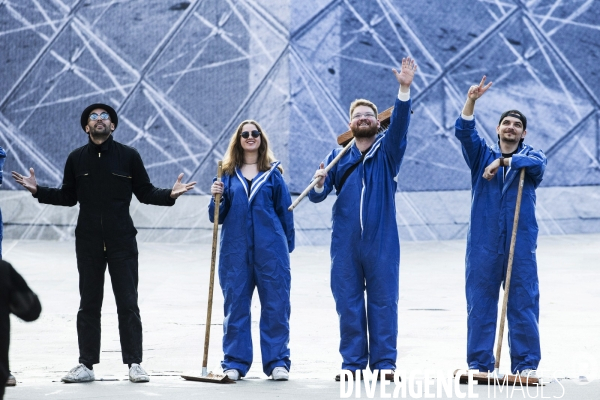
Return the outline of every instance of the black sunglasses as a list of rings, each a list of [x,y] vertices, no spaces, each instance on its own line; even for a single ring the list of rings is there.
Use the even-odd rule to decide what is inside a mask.
[[[95,113],[90,114],[89,117],[90,120],[95,121],[99,119],[104,120],[108,120],[110,117],[108,113],[107,112],[103,112],[99,114]]]
[[[251,134],[253,138],[258,138],[261,134],[261,132],[257,130],[254,130],[250,132],[246,131],[243,131],[240,135],[242,138],[247,139],[248,139]]]

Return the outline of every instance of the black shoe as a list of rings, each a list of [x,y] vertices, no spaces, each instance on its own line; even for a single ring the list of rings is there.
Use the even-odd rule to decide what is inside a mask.
[[[16,386],[17,382],[16,383],[16,378],[10,373],[7,379],[5,386]]]

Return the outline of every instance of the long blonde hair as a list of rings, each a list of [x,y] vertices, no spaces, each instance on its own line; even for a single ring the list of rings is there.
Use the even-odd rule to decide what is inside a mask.
[[[231,175],[235,174],[235,167],[241,168],[244,161],[244,151],[241,145],[241,135],[244,125],[249,124],[254,125],[261,134],[261,142],[258,151],[258,155],[257,166],[258,170],[263,172],[269,170],[271,167],[271,163],[275,161],[274,155],[270,149],[267,135],[259,124],[254,120],[249,119],[241,122],[236,129],[231,137],[228,147],[223,160],[223,173]],[[283,175],[283,169],[280,164],[277,168],[278,168]]]

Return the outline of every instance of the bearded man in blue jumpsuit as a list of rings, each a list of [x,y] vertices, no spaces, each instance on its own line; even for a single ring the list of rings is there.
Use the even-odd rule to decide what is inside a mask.
[[[536,257],[538,227],[535,216],[536,187],[541,183],[546,165],[546,158],[543,152],[523,143],[526,134],[527,120],[523,114],[515,109],[502,113],[496,130],[499,140],[497,145],[489,146],[476,130],[474,114],[475,102],[491,87],[491,82],[485,85],[485,75],[480,84],[471,86],[461,115],[456,121],[455,134],[461,143],[464,157],[471,171],[472,189],[471,219],[468,233],[466,263],[466,291],[468,315],[467,361],[470,368],[485,372],[494,370],[495,359],[493,352],[498,309],[499,286],[504,285],[521,167],[526,169],[513,262],[507,311],[509,343],[512,373],[520,373],[525,376],[534,376],[541,358],[539,327],[539,293]]]
[[[350,126],[356,141],[334,167],[326,174],[323,169],[324,165],[330,163],[342,149],[333,149],[314,176],[320,181],[309,193],[309,199],[315,203],[323,201],[335,186],[337,198],[333,208],[331,255],[331,286],[340,323],[340,352],[343,358],[342,369],[351,371],[362,370],[369,365],[372,370],[395,370],[397,353],[399,278],[399,262],[400,250],[395,207],[396,180],[407,145],[407,135],[411,111],[410,88],[417,67],[413,59],[405,58],[402,62],[401,72],[393,70],[400,87],[389,127],[383,134],[377,134],[380,127],[375,104],[365,100],[356,100],[350,105]],[[393,374],[386,374],[386,379],[393,379]],[[367,297],[365,310],[365,289]]]

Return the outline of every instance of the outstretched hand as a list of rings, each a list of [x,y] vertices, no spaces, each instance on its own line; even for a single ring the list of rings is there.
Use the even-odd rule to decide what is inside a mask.
[[[398,82],[401,86],[402,91],[407,91],[411,84],[413,80],[417,67],[414,60],[408,57],[402,59],[402,65],[400,73],[395,69],[391,69],[395,75]]]
[[[11,173],[13,178],[16,182],[24,187],[34,195],[37,191],[37,182],[35,177],[34,168],[29,168],[30,176],[26,177],[14,171]]]
[[[181,182],[184,175],[182,172],[178,177],[172,189],[170,196],[171,198],[176,199],[181,195],[192,189],[195,186],[196,182],[192,182],[190,183],[184,184]]]
[[[467,95],[470,100],[475,101],[481,97],[489,88],[492,84],[492,82],[489,82],[486,86],[485,84],[486,76],[484,75],[479,85],[474,85],[469,88],[468,95]]]

